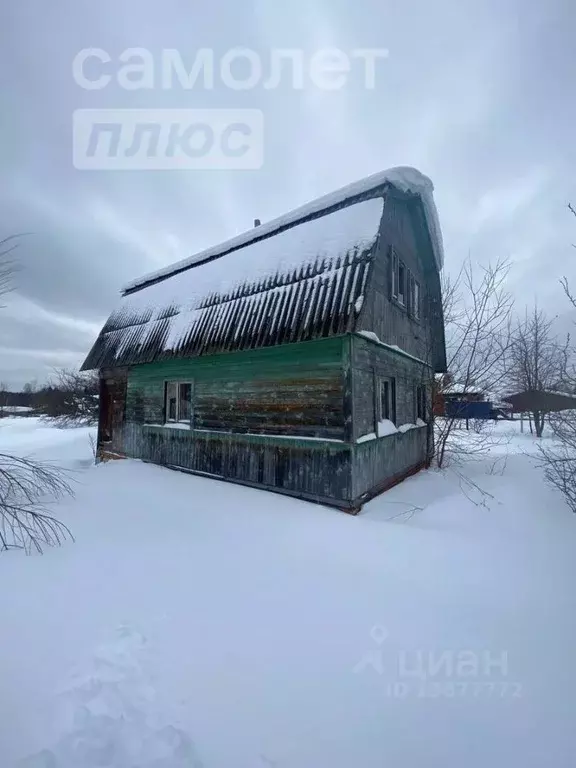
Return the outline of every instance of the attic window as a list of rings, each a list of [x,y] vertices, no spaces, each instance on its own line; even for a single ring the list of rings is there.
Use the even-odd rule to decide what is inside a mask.
[[[404,305],[406,304],[406,277],[407,271],[405,266],[402,261],[398,260],[398,293],[397,298],[400,303]]]
[[[421,297],[420,284],[416,279],[412,273],[408,273],[408,309],[410,314],[416,319],[420,319],[421,309]]]
[[[167,382],[165,389],[166,394],[165,399],[165,421],[171,423],[190,423],[192,412],[192,386],[191,382]]]
[[[407,270],[403,261],[398,256],[396,252],[392,250],[391,268],[392,274],[391,273],[392,298],[402,305],[406,306],[407,278]]]

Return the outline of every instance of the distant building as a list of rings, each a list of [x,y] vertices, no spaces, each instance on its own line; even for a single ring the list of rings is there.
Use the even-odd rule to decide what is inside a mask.
[[[100,370],[101,384],[98,456],[127,456],[321,502],[356,512],[365,500],[427,464],[431,448],[432,371],[444,371],[446,363],[439,272],[442,265],[442,241],[430,181],[413,169],[394,169],[358,182],[213,248],[131,283],[101,332],[82,368]]]
[[[469,403],[477,403],[486,401],[486,395],[483,390],[472,385],[467,385],[459,383],[454,383],[449,375],[435,376],[434,411],[434,415],[439,416],[454,415],[456,409],[460,409],[463,413],[466,409],[461,406]]]

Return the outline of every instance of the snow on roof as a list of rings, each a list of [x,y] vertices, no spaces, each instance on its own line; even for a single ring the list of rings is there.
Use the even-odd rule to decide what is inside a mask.
[[[518,397],[522,395],[536,393],[548,395],[552,395],[571,398],[576,398],[576,392],[572,392],[548,389],[526,389],[528,390],[516,391],[508,391],[503,394],[504,398]]]
[[[118,307],[112,314],[84,365],[84,369],[152,360],[161,355],[247,347],[315,337],[343,331],[365,288],[367,264],[378,233],[383,210],[383,197],[374,197],[343,207],[280,232],[274,237],[256,241],[220,258],[204,262],[123,296]]]
[[[126,295],[122,302],[124,306],[139,311],[143,308],[159,308],[177,304],[182,310],[195,309],[202,300],[216,292],[221,296],[229,294],[241,285],[251,281],[259,284],[278,275],[287,275],[304,266],[313,264],[318,258],[323,259],[326,267],[353,250],[364,251],[373,245],[377,235],[383,208],[383,199],[374,198],[338,210],[326,216],[308,221],[284,231],[272,238],[256,241],[225,257],[207,262],[187,271],[179,272],[164,280],[150,285],[144,290]]]
[[[437,266],[441,271],[444,261],[443,240],[436,207],[433,197],[433,182],[427,177],[413,167],[396,167],[372,175],[315,200],[267,223],[262,224],[229,240],[168,266],[147,274],[125,285],[123,291],[129,291],[141,287],[153,281],[159,280],[198,264],[249,244],[258,239],[268,236],[305,218],[338,205],[349,199],[367,192],[388,183],[403,192],[415,194],[421,198]]]
[[[481,389],[471,385],[459,384],[453,384],[442,389],[443,394],[484,394],[484,391]]]
[[[411,354],[397,345],[395,344],[389,344],[380,340],[377,334],[371,331],[361,330],[356,332],[358,336],[361,336],[379,345],[413,360],[424,365],[428,365],[427,362]]]

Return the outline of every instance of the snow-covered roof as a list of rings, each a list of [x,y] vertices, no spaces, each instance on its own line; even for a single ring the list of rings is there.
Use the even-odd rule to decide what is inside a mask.
[[[118,307],[111,315],[84,365],[84,369],[150,361],[159,357],[180,354],[199,354],[295,341],[344,332],[364,293],[368,263],[378,234],[384,199],[376,197],[339,209],[325,216],[305,221],[268,239],[257,241],[224,257],[208,261],[123,296]]]
[[[380,229],[386,185],[391,185],[403,192],[421,196],[437,267],[442,264],[442,241],[432,194],[432,182],[413,168],[397,168],[370,177],[317,200],[267,224],[261,225],[225,243],[146,276],[126,286],[120,304],[111,315],[84,364],[84,369],[148,362],[162,357],[202,354],[298,341],[345,332],[352,328],[352,320],[361,310],[366,286],[367,270]]]
[[[452,384],[442,389],[443,394],[485,394],[482,389],[476,387],[471,385],[456,384]]]
[[[145,275],[125,285],[123,291],[129,291],[224,254],[242,247],[257,240],[268,236],[303,219],[336,206],[351,198],[361,195],[386,184],[390,184],[401,191],[419,195],[422,201],[438,270],[443,268],[444,259],[443,240],[436,207],[433,196],[434,185],[430,179],[415,168],[409,167],[396,167],[372,175],[315,200],[271,221],[260,225],[216,246],[207,249],[180,261]]]

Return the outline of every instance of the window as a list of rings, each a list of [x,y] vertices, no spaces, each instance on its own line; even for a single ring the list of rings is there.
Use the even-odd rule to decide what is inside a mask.
[[[398,289],[397,298],[399,302],[404,305],[406,304],[406,275],[407,271],[405,266],[402,261],[398,260]]]
[[[414,279],[414,293],[413,314],[416,319],[420,319],[421,309],[421,296],[420,285],[418,281]]]
[[[395,379],[391,378],[381,378],[379,381],[379,400],[378,404],[379,420],[388,420],[394,422],[396,421],[396,394]]]
[[[405,306],[407,297],[407,274],[408,272],[403,261],[398,256],[396,252],[392,248],[391,255],[391,294],[393,299]]]
[[[177,422],[190,423],[192,414],[192,384],[189,382],[166,382],[166,422]]]
[[[415,406],[416,418],[422,421],[427,422],[427,406],[426,389],[424,385],[420,385],[416,387],[415,396],[416,401]]]
[[[420,284],[411,271],[407,268],[405,264],[398,256],[394,249],[391,249],[391,295],[393,299],[407,309],[407,312],[416,319],[420,319],[421,311],[421,291]]]
[[[420,319],[420,285],[412,273],[409,273],[408,307],[409,313],[416,319]]]

